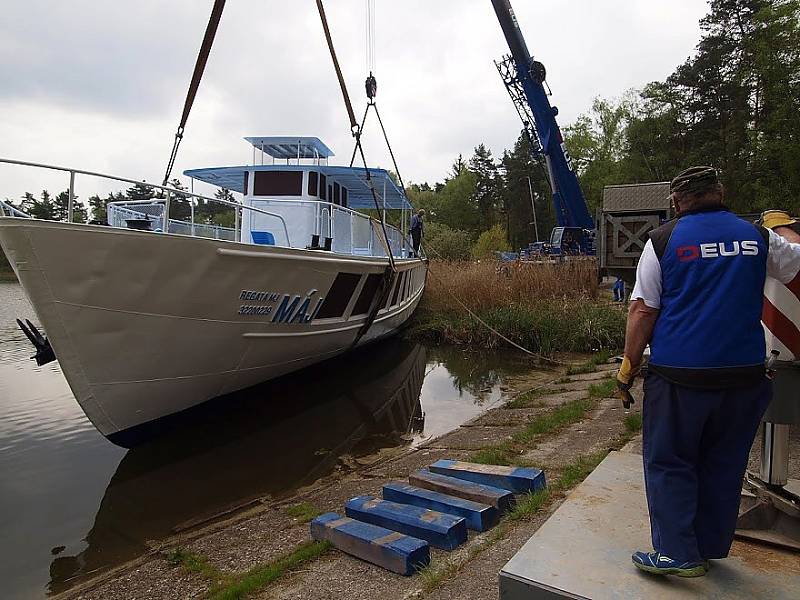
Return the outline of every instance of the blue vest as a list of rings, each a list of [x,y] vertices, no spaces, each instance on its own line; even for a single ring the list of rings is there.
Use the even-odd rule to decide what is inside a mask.
[[[658,373],[716,369],[715,375],[725,378],[725,371],[743,369],[762,377],[766,350],[761,319],[768,247],[766,231],[743,220],[726,210],[688,213],[650,233],[660,262],[662,274],[661,309],[652,335],[650,363]],[[705,379],[712,375],[705,371]]]

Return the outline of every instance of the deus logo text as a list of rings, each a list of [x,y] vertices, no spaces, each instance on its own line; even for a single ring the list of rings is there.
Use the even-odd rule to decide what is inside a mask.
[[[688,262],[693,261],[699,258],[708,259],[714,259],[741,255],[746,256],[755,256],[759,254],[759,249],[757,241],[753,240],[746,240],[744,241],[720,242],[706,243],[695,245],[681,246],[676,249],[676,253],[677,257],[680,262]]]

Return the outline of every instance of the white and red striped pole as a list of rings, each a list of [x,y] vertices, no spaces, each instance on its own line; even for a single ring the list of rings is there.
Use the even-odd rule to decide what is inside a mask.
[[[786,285],[768,276],[765,286],[762,317],[768,356],[773,351],[779,352],[778,357],[779,361],[794,361],[800,358],[800,275]],[[771,485],[784,486],[788,480],[789,424],[776,423],[765,420],[762,429],[760,474],[762,481]]]

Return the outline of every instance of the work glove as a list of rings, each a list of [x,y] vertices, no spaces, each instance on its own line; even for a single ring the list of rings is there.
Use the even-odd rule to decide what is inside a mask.
[[[630,391],[634,383],[635,379],[639,374],[641,370],[641,366],[633,367],[628,357],[624,356],[616,378],[617,386],[617,396],[621,399],[625,409],[630,409],[635,400]]]

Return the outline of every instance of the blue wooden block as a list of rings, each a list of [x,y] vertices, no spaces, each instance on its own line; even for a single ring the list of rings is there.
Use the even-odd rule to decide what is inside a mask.
[[[469,529],[482,532],[487,530],[496,525],[499,519],[499,513],[495,507],[483,504],[398,482],[393,482],[383,486],[383,499],[394,502],[412,505],[464,518]]]
[[[359,496],[348,501],[345,506],[346,516],[403,533],[429,542],[432,546],[446,550],[452,550],[467,541],[467,529],[465,519],[451,515],[414,506],[385,501],[371,496]]]
[[[507,490],[434,473],[426,469],[422,469],[413,473],[409,477],[409,481],[412,485],[445,494],[492,506],[502,513],[511,508],[515,502],[514,494]]]
[[[371,524],[358,521],[332,513],[326,513],[314,519],[311,523],[311,534],[314,540],[328,540],[337,549],[361,559],[402,575],[410,575],[430,563],[430,547],[427,542]]]
[[[517,493],[530,493],[546,488],[545,474],[539,469],[480,464],[449,460],[440,460],[429,466],[430,471],[443,475],[504,489]]]

